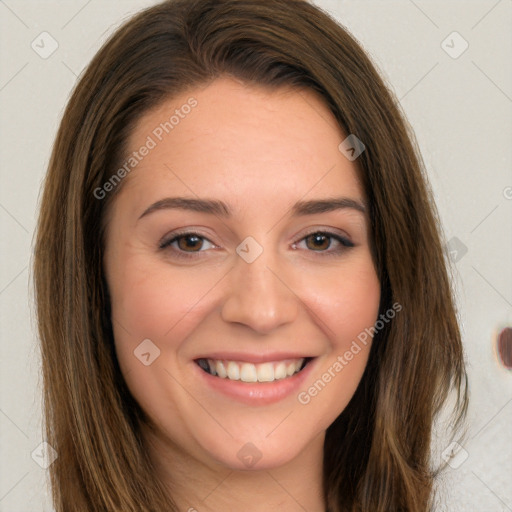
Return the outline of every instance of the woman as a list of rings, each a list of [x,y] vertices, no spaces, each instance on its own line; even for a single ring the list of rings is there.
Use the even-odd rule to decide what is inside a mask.
[[[451,392],[455,391],[454,426],[461,424],[467,405],[463,351],[441,245],[437,215],[419,159],[398,106],[362,49],[347,32],[319,8],[300,0],[173,0],[145,10],[121,27],[96,55],[72,94],[58,133],[45,184],[35,250],[35,285],[43,360],[46,436],[59,455],[50,469],[56,511],[252,510],[365,511],[426,511],[432,508],[436,470],[430,456],[432,424]]]

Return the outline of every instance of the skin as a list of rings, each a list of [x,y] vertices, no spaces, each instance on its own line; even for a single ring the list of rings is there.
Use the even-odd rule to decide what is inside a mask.
[[[172,98],[140,119],[129,140],[129,152],[139,150],[156,127],[193,96],[199,103],[158,143],[125,179],[109,213],[104,266],[111,297],[116,351],[128,388],[152,422],[143,432],[160,477],[169,485],[180,510],[323,511],[322,468],[324,432],[346,406],[355,391],[367,362],[371,341],[332,377],[334,362],[348,350],[359,334],[376,323],[381,290],[370,252],[367,215],[351,208],[298,217],[290,213],[294,202],[343,196],[365,204],[356,166],[337,149],[345,137],[322,100],[314,91],[285,89],[272,91],[220,77],[206,86]],[[214,391],[199,378],[194,357],[219,350],[263,353],[293,350],[315,357],[313,369],[297,391],[274,404],[247,405]],[[151,204],[170,196],[223,200],[232,210],[232,217],[175,209],[160,209],[139,218]],[[247,263],[235,250],[250,235],[264,251],[251,263]],[[151,364],[143,365],[133,352],[147,338],[161,351]],[[306,391],[331,368],[331,380],[306,404],[298,402],[298,392]],[[203,239],[177,242],[161,251],[159,242],[185,227]],[[262,457],[250,469],[236,454],[250,441]],[[347,237],[355,246],[345,247],[333,237],[317,244],[309,234],[324,230]],[[178,258],[178,250],[192,257]]]

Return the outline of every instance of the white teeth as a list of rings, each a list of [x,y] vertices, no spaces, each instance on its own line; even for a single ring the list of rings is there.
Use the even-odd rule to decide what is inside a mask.
[[[258,378],[256,369],[255,365],[248,363],[246,363],[242,365],[240,373],[240,380],[244,381],[245,382],[257,382]]]
[[[222,361],[217,361],[215,367],[217,375],[222,378],[226,378],[227,376],[227,372],[225,367]]]
[[[228,363],[226,371],[227,371],[227,375],[230,380],[239,380],[240,378],[240,374],[239,365],[236,363],[232,361],[228,362]]]
[[[279,362],[276,366],[274,370],[274,378],[277,380],[287,377],[287,374],[286,367],[285,363]]]
[[[258,381],[261,382],[269,382],[273,381],[275,377],[274,374],[274,367],[272,363],[264,363],[259,365],[258,364],[257,373]]]
[[[207,362],[209,370],[212,375],[231,380],[240,380],[247,383],[262,382],[271,382],[291,377],[301,369],[304,362],[304,358],[299,359],[255,364],[244,362],[226,361],[209,359],[202,361]]]
[[[296,363],[292,362],[288,364],[286,368],[287,372],[287,376],[292,376],[297,370]]]

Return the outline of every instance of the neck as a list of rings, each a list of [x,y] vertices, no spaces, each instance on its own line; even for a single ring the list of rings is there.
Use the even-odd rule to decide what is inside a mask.
[[[223,465],[194,457],[160,434],[144,428],[144,434],[159,476],[169,489],[173,500],[177,505],[179,511],[196,512],[236,512],[243,510],[250,512],[268,512],[268,510],[278,510],[282,512],[325,512],[325,503],[323,495],[322,477],[324,432],[317,436],[297,457],[278,467],[261,470],[245,470],[231,469]]]

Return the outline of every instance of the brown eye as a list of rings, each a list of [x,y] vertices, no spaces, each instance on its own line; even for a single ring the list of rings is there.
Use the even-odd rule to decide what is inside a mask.
[[[311,241],[311,244],[307,243],[306,244],[310,249],[323,251],[329,248],[331,244],[330,236],[326,234],[322,233],[314,233],[309,235],[304,239],[307,241]]]
[[[189,249],[191,249],[191,252],[195,252],[202,247],[203,242],[202,241],[202,237],[198,236],[194,234],[183,235],[175,238],[178,242],[179,249],[190,253]]]
[[[194,232],[187,232],[185,233],[179,233],[166,240],[163,240],[159,245],[159,250],[164,250],[174,257],[191,258],[204,252],[210,248],[215,248],[216,246],[206,238]]]
[[[293,249],[296,250],[299,244],[305,243],[305,249],[309,252],[315,252],[319,256],[340,256],[347,250],[354,247],[354,243],[349,239],[338,234],[326,231],[315,231],[317,232],[312,232],[303,237],[299,242],[292,245]]]

